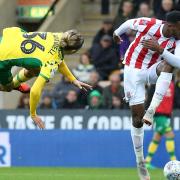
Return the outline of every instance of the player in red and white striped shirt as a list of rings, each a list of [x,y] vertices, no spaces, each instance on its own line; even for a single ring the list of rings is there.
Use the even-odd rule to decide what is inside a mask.
[[[178,34],[180,30],[180,19],[179,12],[175,11],[167,14],[167,22],[163,22],[163,21],[152,18],[144,18],[132,19],[127,21],[120,26],[114,33],[114,41],[121,43],[121,38],[119,37],[129,29],[137,31],[136,37],[129,47],[125,55],[124,61],[125,65],[124,72],[124,82],[125,98],[129,103],[132,113],[132,125],[131,132],[137,164],[140,180],[149,180],[150,178],[149,174],[145,166],[144,160],[143,149],[143,136],[144,132],[143,127],[144,106],[145,96],[145,85],[148,83],[156,84],[157,78],[159,82],[158,92],[156,94],[158,100],[154,102],[155,106],[160,103],[168,88],[172,79],[172,68],[169,64],[162,60],[161,56],[156,52],[144,47],[141,41],[150,39],[155,38],[162,47],[166,50],[170,51],[174,49],[176,45],[176,39],[178,38]],[[152,123],[147,121],[148,124]],[[174,23],[174,18],[176,20]]]
[[[139,18],[137,19],[132,19],[127,21],[115,31],[115,34],[119,35],[119,33],[125,33],[127,29],[125,28],[129,28],[133,30],[137,31],[136,37],[134,41],[131,44],[126,52],[124,60],[125,61],[125,65],[139,69],[147,69],[151,67],[152,65],[161,60],[161,58],[159,54],[148,49],[143,47],[141,43],[142,40],[146,39],[150,39],[153,37],[157,39],[159,44],[164,48],[169,50],[170,49],[175,48],[175,38],[171,37],[171,38],[165,38],[162,32],[164,25],[165,22],[162,21],[154,18]]]

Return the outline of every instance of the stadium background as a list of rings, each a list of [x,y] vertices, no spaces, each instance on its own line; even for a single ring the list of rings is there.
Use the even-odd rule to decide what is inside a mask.
[[[130,113],[127,105],[123,100],[123,67],[122,60],[126,49],[134,37],[134,32],[128,32],[123,38],[125,43],[120,47],[114,44],[111,39],[114,27],[116,28],[127,19],[144,16],[164,19],[166,13],[174,9],[179,9],[179,2],[170,0],[101,0],[59,0],[57,4],[53,7],[47,18],[42,22],[44,16],[54,1],[52,0],[0,0],[0,22],[1,33],[3,28],[13,26],[19,26],[27,31],[51,31],[55,32],[75,28],[79,30],[85,37],[85,43],[82,49],[77,53],[73,55],[66,56],[66,61],[73,72],[80,80],[85,81],[93,85],[95,90],[84,94],[75,88],[64,79],[58,75],[48,84],[43,94],[39,108],[39,112],[46,124],[46,131],[41,131],[36,129],[28,115],[28,104],[29,96],[14,91],[10,93],[0,93],[0,166],[57,166],[64,167],[125,168],[131,168],[135,167],[135,160],[130,135]],[[176,70],[174,73],[174,84],[175,88],[174,105],[174,111],[172,122],[175,131],[176,149],[177,158],[180,158],[180,118],[180,71]],[[164,140],[163,139],[153,162],[158,167],[162,168],[168,160],[168,155],[165,150]],[[145,154],[152,135],[152,129],[145,126]],[[123,172],[116,172],[118,179],[129,179],[122,176]],[[156,179],[162,179],[162,173],[156,172]],[[149,94],[149,86],[147,86],[147,103]],[[134,174],[134,170],[130,179],[135,179]],[[14,68],[13,73],[17,72],[19,68]],[[98,179],[107,179],[100,176]]]

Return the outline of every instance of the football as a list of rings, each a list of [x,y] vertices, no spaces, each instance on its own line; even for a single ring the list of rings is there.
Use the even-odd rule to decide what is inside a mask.
[[[165,176],[167,180],[180,180],[180,161],[174,160],[175,161],[170,161],[165,165],[164,170],[164,176]]]

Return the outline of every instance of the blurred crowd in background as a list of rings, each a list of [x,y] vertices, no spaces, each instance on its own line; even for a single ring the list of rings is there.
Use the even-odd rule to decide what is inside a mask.
[[[62,77],[60,81],[51,92],[45,91],[42,97],[41,103],[39,107],[41,109],[128,109],[128,104],[124,101],[123,80],[123,61],[124,55],[129,45],[134,39],[136,32],[130,31],[122,36],[123,42],[121,45],[114,44],[112,37],[113,35],[113,31],[117,28],[124,22],[129,19],[139,17],[154,17],[165,21],[166,14],[174,9],[179,10],[180,5],[180,1],[166,0],[120,0],[118,11],[114,19],[107,19],[102,22],[102,27],[97,32],[93,40],[91,48],[86,52],[80,55],[79,62],[76,68],[72,69],[73,74],[80,80],[88,83],[93,86],[93,90],[86,92],[81,91],[68,82],[68,80]],[[180,109],[180,70],[175,70],[174,75],[174,85],[175,89],[174,100],[174,109]],[[29,95],[22,95],[20,98],[19,103],[17,108],[24,109],[29,108]],[[110,11],[109,4],[110,6],[109,0],[102,0],[101,14],[107,15]],[[147,103],[148,101],[148,97],[152,97],[152,91],[149,91],[150,87],[151,86],[147,85]],[[92,4],[95,1],[90,0]]]

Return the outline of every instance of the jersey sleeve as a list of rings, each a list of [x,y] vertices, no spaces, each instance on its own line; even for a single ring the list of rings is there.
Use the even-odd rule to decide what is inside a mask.
[[[135,22],[131,23],[130,28],[136,31],[143,32],[147,26],[148,26],[152,24],[152,19],[151,18],[147,18],[143,17],[144,18],[140,18],[134,19],[134,21]]]
[[[68,78],[69,81],[72,82],[75,80],[76,80],[76,79],[69,69],[65,62],[66,61],[62,61],[62,62],[59,67],[59,72],[64,76],[67,78]]]
[[[173,54],[167,50],[165,48],[161,56],[166,60],[164,61],[166,61],[171,65],[176,68],[180,68],[180,41],[177,41],[176,43],[176,47],[174,53],[176,54]]]
[[[34,83],[31,89],[30,96],[30,113],[31,117],[35,117],[36,115],[36,109],[40,99],[42,92],[42,91],[44,87],[46,82],[45,79],[40,76],[39,76]]]
[[[120,36],[128,31],[129,29],[141,32],[143,32],[147,26],[148,26],[151,21],[151,19],[149,18],[135,18],[137,19],[132,19],[128,20],[122,24],[119,28],[114,31],[115,34]]]
[[[175,55],[179,57],[180,57],[180,40],[176,41]]]

